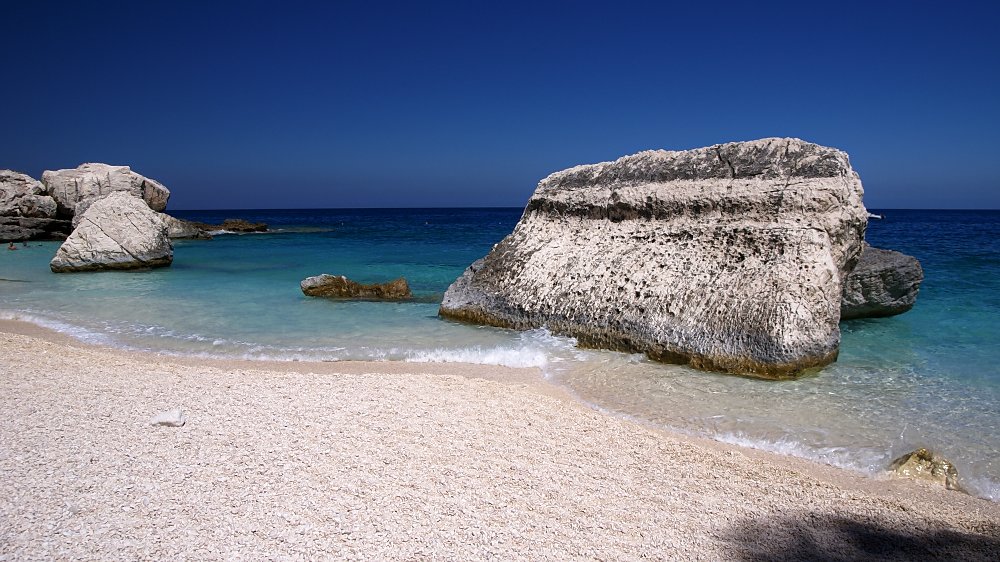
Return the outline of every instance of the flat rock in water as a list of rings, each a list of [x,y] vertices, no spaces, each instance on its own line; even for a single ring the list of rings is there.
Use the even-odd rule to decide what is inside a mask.
[[[162,412],[151,418],[150,423],[154,426],[181,427],[185,425],[186,421],[186,417],[180,409],[175,409],[163,412]]]
[[[167,229],[162,219],[141,200],[125,192],[115,192],[93,203],[82,217],[79,224],[57,251],[50,264],[51,271],[59,273],[64,272],[161,267],[171,265],[174,250],[167,235]]]
[[[576,337],[581,346],[645,353],[652,359],[730,373],[771,378],[788,378],[835,360],[839,351],[841,283],[860,257],[867,220],[861,182],[844,152],[799,140],[772,138],[683,151],[647,151],[610,162],[574,167],[541,180],[513,232],[467,270],[447,291],[440,309],[442,317],[521,330],[546,326],[555,333]]]
[[[165,213],[159,213],[159,217],[163,220],[167,228],[168,237],[172,239],[185,238],[199,238],[210,239],[211,237],[207,232],[200,227],[198,223],[182,220]]]
[[[188,222],[188,224],[198,228],[206,233],[229,232],[242,233],[267,232],[269,228],[267,223],[256,223],[250,222],[244,219],[231,219],[226,219],[220,224],[213,224],[198,222]]]
[[[863,318],[893,316],[908,311],[914,306],[923,278],[923,272],[919,261],[914,257],[894,251],[875,248],[866,244],[859,263],[844,281],[841,309],[841,320]]]
[[[308,296],[347,299],[389,300],[406,300],[412,298],[412,294],[407,282],[403,277],[389,282],[368,285],[358,283],[341,276],[323,274],[318,276],[308,277],[300,283],[300,287],[304,294]]]

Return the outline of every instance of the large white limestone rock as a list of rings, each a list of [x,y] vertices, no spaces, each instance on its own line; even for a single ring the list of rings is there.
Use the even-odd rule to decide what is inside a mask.
[[[576,338],[581,346],[643,352],[655,360],[688,364],[697,368],[769,378],[788,378],[837,359],[842,282],[860,257],[867,220],[862,185],[844,152],[799,140],[772,138],[683,151],[647,151],[610,162],[574,167],[541,180],[514,231],[466,271],[447,291],[439,313],[448,318],[517,329],[542,327]]]
[[[172,261],[173,248],[167,234],[167,227],[157,213],[150,209],[144,201],[124,191],[117,191],[94,202],[82,216],[78,225],[58,250],[50,263],[52,272],[65,272],[113,269],[130,269],[169,266]]]
[[[168,189],[158,182],[133,171],[127,166],[115,166],[99,163],[85,163],[74,169],[65,169],[43,172],[42,181],[48,194],[54,198],[58,206],[59,215],[67,217],[77,215],[74,222],[78,224],[79,218],[94,201],[112,192],[124,191],[145,201],[151,209],[161,212],[166,208],[170,193]]]

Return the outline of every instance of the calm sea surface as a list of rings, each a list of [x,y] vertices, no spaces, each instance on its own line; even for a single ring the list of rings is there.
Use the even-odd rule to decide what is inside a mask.
[[[915,309],[893,318],[844,322],[840,360],[815,376],[789,382],[758,381],[651,363],[636,355],[577,350],[571,341],[540,330],[522,333],[457,324],[437,318],[437,306],[448,285],[514,227],[522,209],[411,209],[401,210],[175,211],[179,217],[213,223],[232,216],[269,223],[275,233],[219,236],[210,241],[176,241],[173,267],[151,271],[54,275],[47,266],[59,243],[32,243],[29,248],[0,252],[0,318],[27,320],[63,331],[83,340],[118,347],[187,355],[278,359],[448,361],[540,367],[551,380],[567,386],[582,399],[606,411],[690,433],[804,457],[869,473],[883,469],[895,456],[924,445],[939,450],[957,464],[965,485],[978,495],[1000,501],[1000,211],[884,211],[886,219],[870,221],[867,239],[874,245],[918,256],[927,275]],[[417,298],[413,303],[334,302],[302,296],[299,280],[320,273],[342,274],[365,283],[406,276]]]

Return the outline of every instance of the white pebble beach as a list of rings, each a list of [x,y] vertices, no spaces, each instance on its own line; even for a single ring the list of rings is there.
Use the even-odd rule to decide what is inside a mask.
[[[543,379],[539,371],[465,364],[245,362],[191,359],[92,347],[23,322],[0,322],[0,560],[235,559],[634,560],[638,559],[773,560],[790,559],[971,560],[1000,558],[1000,504],[917,481],[867,477],[815,463],[661,431],[590,409]],[[183,425],[153,425],[154,416],[174,410],[183,412]]]

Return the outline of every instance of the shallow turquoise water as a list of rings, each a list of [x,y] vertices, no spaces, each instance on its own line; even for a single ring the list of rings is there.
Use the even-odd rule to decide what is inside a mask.
[[[38,243],[0,257],[0,311],[1,317],[31,320],[97,343],[177,354],[277,359],[455,361],[537,367],[595,406],[650,423],[723,440],[789,453],[871,473],[881,470],[895,456],[921,445],[937,449],[957,463],[965,485],[984,497],[1000,500],[1000,345],[1000,212],[886,211],[887,219],[870,223],[868,238],[874,245],[903,251],[920,258],[927,276],[915,309],[899,317],[844,322],[840,360],[817,375],[792,382],[758,381],[651,363],[640,356],[577,350],[571,341],[539,330],[523,333],[453,323],[436,317],[438,302],[447,286],[513,228],[521,209],[177,212],[182,217],[212,222],[233,216],[268,222],[277,233],[217,236],[213,241],[176,241],[174,266],[152,271],[54,275],[47,268],[58,243]],[[342,274],[367,283],[405,275],[418,299],[405,303],[334,302],[302,296],[299,280],[320,273]]]

